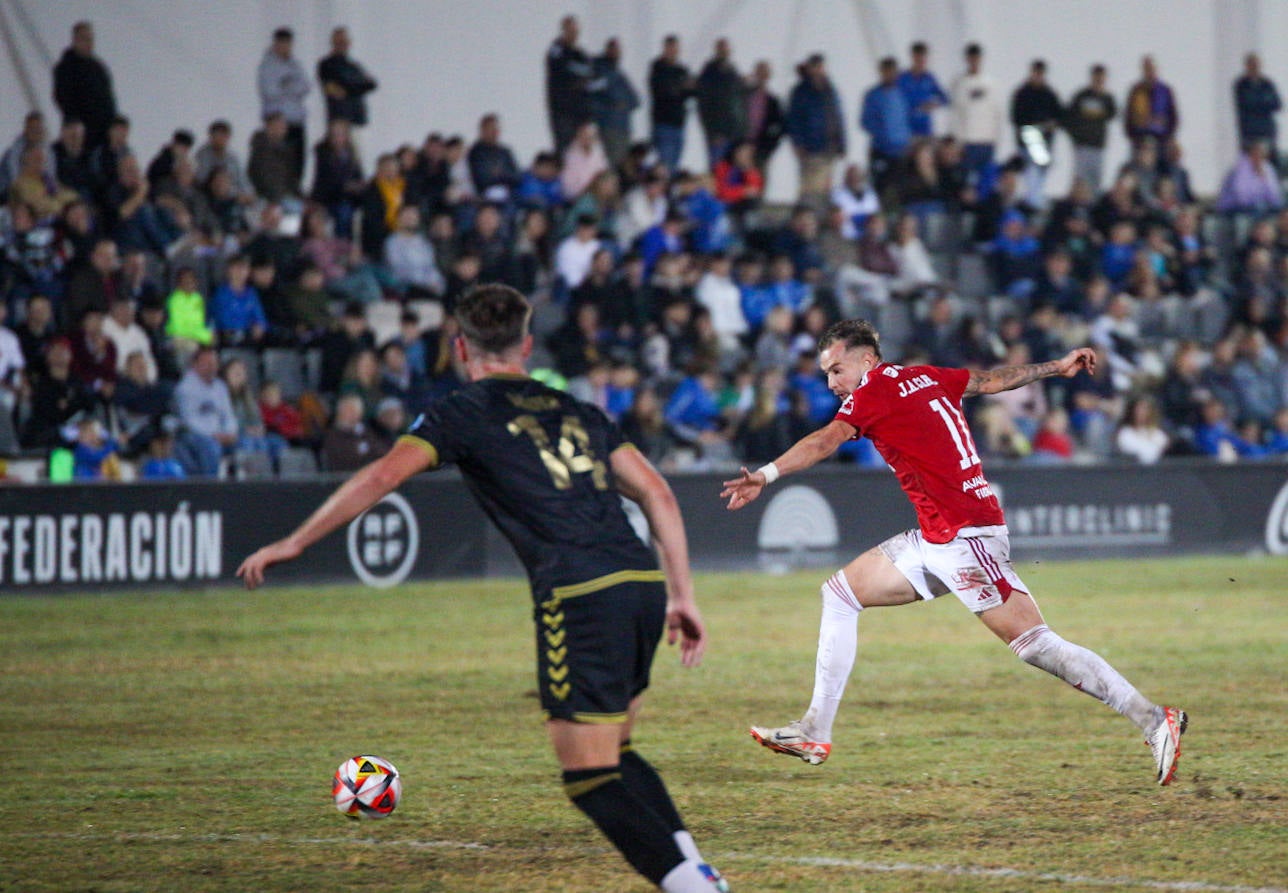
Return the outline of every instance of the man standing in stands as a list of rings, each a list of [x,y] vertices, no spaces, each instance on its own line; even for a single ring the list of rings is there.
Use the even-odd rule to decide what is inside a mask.
[[[746,131],[745,104],[744,98],[745,88],[743,79],[732,61],[729,41],[724,37],[715,42],[713,56],[704,66],[697,80],[696,93],[699,114],[708,150],[708,167],[712,168],[723,159],[728,149],[733,143],[742,139]]]
[[[790,94],[786,123],[786,131],[791,140],[800,164],[799,198],[802,203],[819,205],[825,202],[831,189],[832,171],[838,159],[844,156],[846,148],[845,131],[839,96],[828,75],[823,54],[815,53],[797,68],[801,78]]]
[[[963,146],[963,163],[968,170],[978,175],[994,161],[996,146],[1001,134],[1002,112],[998,91],[991,78],[982,73],[982,49],[978,43],[967,45],[964,53],[967,70],[955,83],[952,89],[953,134]]]
[[[749,80],[749,87],[745,97],[747,126],[746,139],[752,142],[755,148],[755,161],[763,176],[767,171],[768,163],[778,146],[784,133],[784,118],[780,99],[771,92],[769,85],[773,73],[769,61],[761,60],[756,63]]]
[[[884,192],[893,175],[898,172],[900,161],[913,137],[909,126],[910,110],[904,93],[897,84],[898,66],[894,57],[884,57],[879,64],[879,83],[868,90],[863,99],[860,116],[860,126],[869,134],[869,171],[878,194]]]
[[[340,26],[333,30],[331,36],[331,53],[320,60],[317,67],[317,75],[326,98],[327,120],[344,119],[353,127],[362,127],[368,123],[366,95],[377,89],[378,84],[349,54],[351,39],[347,28]]]
[[[108,129],[117,114],[117,107],[110,70],[94,53],[94,32],[92,22],[82,21],[73,25],[70,45],[53,69],[54,99],[65,119],[78,119],[86,126],[86,150],[91,151],[105,141]]]
[[[593,72],[597,87],[591,98],[594,119],[599,128],[600,136],[610,163],[616,169],[628,154],[632,134],[631,115],[640,105],[639,95],[620,67],[621,49],[619,40],[615,37],[606,42],[603,54],[593,59]]]
[[[920,41],[912,44],[910,51],[911,57],[910,68],[899,74],[897,83],[903,93],[909,109],[909,127],[914,138],[934,135],[932,114],[935,109],[947,104],[951,100],[928,67],[928,45]]]
[[[592,65],[586,53],[577,45],[579,37],[579,22],[575,16],[569,15],[561,19],[560,34],[551,45],[546,56],[546,95],[550,125],[556,153],[560,154],[571,141],[580,125],[591,119],[589,88],[592,76]]]
[[[662,52],[652,63],[649,81],[652,123],[652,144],[660,161],[670,172],[674,173],[683,154],[685,125],[687,117],[687,101],[694,92],[695,84],[687,68],[679,61],[680,45],[678,36],[672,34],[664,38]]]
[[[1163,146],[1174,137],[1179,125],[1179,112],[1172,89],[1158,77],[1156,66],[1152,56],[1147,55],[1142,58],[1141,66],[1142,78],[1131,89],[1127,98],[1124,122],[1127,135],[1133,146],[1146,137],[1154,139],[1159,146]]]
[[[1024,159],[1025,199],[1035,209],[1042,208],[1044,201],[1044,184],[1051,160],[1055,134],[1062,115],[1062,108],[1058,97],[1046,81],[1046,63],[1039,59],[1032,62],[1028,78],[1017,88],[1012,97],[1010,115],[1020,153]]]
[[[1096,194],[1100,191],[1103,172],[1103,164],[1108,122],[1118,114],[1115,98],[1106,88],[1107,73],[1104,64],[1094,64],[1090,71],[1090,83],[1072,97],[1065,111],[1063,125],[1074,145],[1074,178],[1084,180]]]
[[[1274,82],[1264,75],[1258,53],[1249,53],[1245,58],[1245,73],[1235,81],[1234,89],[1240,144],[1244,148],[1259,142],[1268,145],[1272,163],[1278,166],[1278,155],[1276,142],[1277,126],[1274,117],[1281,109],[1281,101]]]
[[[267,122],[271,115],[280,113],[287,123],[287,139],[293,149],[297,180],[303,173],[305,161],[306,131],[306,116],[305,98],[312,88],[305,69],[293,55],[293,30],[283,27],[274,31],[271,45],[265,52],[258,69],[258,87],[261,104],[261,119]]]

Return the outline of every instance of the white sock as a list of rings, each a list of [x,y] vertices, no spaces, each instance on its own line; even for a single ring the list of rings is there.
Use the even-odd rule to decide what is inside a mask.
[[[831,741],[832,727],[856,656],[857,644],[857,618],[862,608],[847,581],[843,571],[838,571],[821,586],[822,607],[814,689],[810,706],[801,722],[802,729],[814,740],[826,743]]]
[[[685,859],[701,863],[705,861],[702,857],[694,839],[690,833],[686,830],[681,830],[673,833],[673,837],[676,843]]]
[[[668,872],[661,882],[661,889],[667,893],[711,893],[714,888],[710,878],[699,869],[700,862],[687,857],[684,861]]]
[[[1020,659],[1062,679],[1079,690],[1099,700],[1129,719],[1143,731],[1148,732],[1157,725],[1160,709],[1142,695],[1119,673],[1102,658],[1090,650],[1066,641],[1043,624],[1027,630],[1010,643],[1010,647]]]

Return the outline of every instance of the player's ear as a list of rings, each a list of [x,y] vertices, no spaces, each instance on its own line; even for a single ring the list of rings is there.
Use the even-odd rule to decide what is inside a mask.
[[[532,334],[525,335],[521,345],[521,354],[522,360],[526,362],[530,358],[534,344],[534,340]]]

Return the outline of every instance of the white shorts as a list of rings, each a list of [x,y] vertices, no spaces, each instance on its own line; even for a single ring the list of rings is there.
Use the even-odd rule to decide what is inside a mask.
[[[1006,526],[965,528],[950,542],[942,544],[927,543],[919,530],[910,530],[892,537],[879,545],[880,549],[913,586],[920,598],[930,600],[951,591],[971,611],[977,613],[1002,605],[1014,591],[1027,593],[1028,589],[1015,572],[1009,557],[1009,536]]]

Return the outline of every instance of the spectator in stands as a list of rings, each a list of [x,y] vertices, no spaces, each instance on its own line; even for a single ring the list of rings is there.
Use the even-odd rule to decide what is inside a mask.
[[[72,273],[67,286],[63,317],[70,326],[78,326],[81,319],[86,313],[93,311],[105,313],[110,309],[111,301],[120,291],[121,285],[118,273],[119,259],[116,243],[110,239],[101,239],[95,243],[89,258],[89,263],[78,268]]]
[[[395,155],[387,152],[378,158],[374,177],[365,189],[362,199],[362,250],[368,259],[378,262],[383,260],[385,243],[388,235],[396,229],[399,211],[403,206],[407,184]]]
[[[1002,222],[1009,213],[1018,212],[1027,217],[1034,211],[1025,201],[1020,186],[1020,174],[1023,168],[1023,162],[1018,157],[1003,165],[998,174],[994,187],[989,194],[969,207],[975,216],[971,238],[977,245],[982,246],[993,242],[1001,232]]]
[[[6,413],[11,421],[20,396],[24,396],[26,392],[26,378],[24,372],[27,364],[23,352],[22,343],[17,335],[5,325],[8,312],[7,305],[0,300],[0,413]],[[7,450],[11,444],[5,443],[0,450]],[[6,434],[4,440],[8,439],[8,425],[5,425]]]
[[[705,271],[696,287],[696,300],[710,311],[713,327],[717,336],[722,356],[737,356],[742,353],[741,341],[750,329],[742,311],[740,290],[732,277],[732,261],[727,253],[719,252],[708,257]]]
[[[1275,84],[1263,72],[1259,55],[1253,52],[1246,55],[1244,61],[1244,72],[1234,83],[1233,88],[1240,145],[1246,147],[1254,143],[1264,143],[1268,145],[1270,159],[1277,164],[1277,124],[1274,117],[1283,107]]]
[[[314,146],[314,179],[309,198],[324,208],[334,222],[336,234],[345,239],[351,238],[353,217],[358,208],[365,185],[360,159],[352,141],[349,120],[343,117],[333,117],[327,124],[326,138]]]
[[[366,96],[378,88],[378,82],[369,75],[362,66],[350,57],[351,37],[346,27],[340,26],[333,29],[330,37],[331,53],[318,61],[317,76],[326,100],[327,121],[342,120],[354,127],[364,127],[368,121]]]
[[[661,54],[653,60],[650,68],[649,87],[651,102],[651,141],[659,162],[671,173],[677,172],[684,147],[684,133],[687,117],[687,100],[694,94],[696,85],[687,67],[680,62],[680,44],[678,36],[671,34],[664,37]]]
[[[147,447],[147,459],[139,466],[138,477],[143,480],[181,480],[187,478],[187,473],[174,455],[175,439],[173,435],[163,431],[150,440]]]
[[[183,428],[176,446],[177,457],[189,476],[217,477],[222,459],[233,454],[238,438],[238,424],[226,384],[219,376],[219,356],[212,347],[202,346],[193,355],[190,366],[175,391],[176,409]]]
[[[722,37],[715,41],[712,57],[706,62],[697,78],[695,89],[699,116],[707,148],[707,169],[711,170],[724,158],[733,144],[743,138],[747,129],[744,79],[732,61],[732,51],[728,39]]]
[[[772,69],[768,61],[760,60],[755,65],[748,82],[745,98],[747,127],[745,137],[755,145],[756,166],[763,173],[767,172],[770,160],[777,149],[784,133],[785,120],[780,99],[768,88],[772,77]]]
[[[136,158],[131,155],[122,158],[119,163],[117,181],[108,189],[105,200],[105,222],[120,247],[125,250],[140,250],[164,257],[171,245],[182,235],[172,215],[164,207],[149,200],[147,183],[143,176]]]
[[[799,80],[791,92],[784,129],[792,142],[799,162],[800,176],[799,201],[821,205],[831,190],[833,168],[837,160],[845,155],[846,147],[845,128],[839,95],[828,76],[825,60],[822,54],[815,53],[798,67]]]
[[[560,243],[555,256],[555,271],[562,283],[563,288],[569,291],[577,288],[589,273],[594,256],[602,245],[597,235],[598,227],[598,220],[590,215],[582,215],[576,219],[575,231]]]
[[[888,245],[888,249],[894,259],[898,272],[891,284],[892,290],[897,294],[915,297],[927,289],[938,285],[940,277],[933,264],[930,253],[920,238],[917,217],[912,214],[904,214],[898,218],[893,236]]]
[[[263,340],[268,328],[268,322],[261,303],[258,291],[250,282],[251,262],[247,255],[237,255],[229,259],[225,271],[225,278],[212,295],[209,311],[210,324],[222,346],[259,345]]]
[[[99,145],[91,152],[90,163],[95,185],[95,193],[101,203],[107,190],[117,181],[119,165],[122,159],[133,154],[133,149],[129,146],[130,124],[129,119],[118,114],[111,122],[108,128],[106,141]]]
[[[570,379],[586,375],[591,367],[605,359],[603,349],[607,339],[603,326],[598,305],[587,302],[574,307],[563,325],[548,337],[547,344],[553,358],[554,365],[560,374]]]
[[[1246,213],[1261,214],[1279,210],[1284,204],[1278,173],[1271,163],[1267,144],[1263,142],[1254,142],[1246,146],[1244,153],[1225,178],[1215,205],[1216,210],[1229,213]]]
[[[280,383],[272,380],[266,380],[260,384],[258,404],[261,422],[265,430],[282,438],[291,444],[302,444],[306,442],[308,435],[303,415],[294,405],[284,399]]]
[[[710,254],[727,250],[732,246],[733,238],[732,225],[725,207],[714,194],[714,177],[708,173],[681,174],[674,185],[673,196],[674,202],[690,221],[689,246],[692,251],[699,254]]]
[[[1041,264],[1039,243],[1032,233],[1024,214],[1017,210],[1010,210],[1003,217],[1001,230],[990,246],[990,257],[994,279],[998,288],[1010,297],[1022,301],[1026,307],[1037,282]]]
[[[156,382],[157,374],[156,363],[151,351],[151,345],[146,333],[136,320],[136,304],[131,296],[123,294],[117,296],[111,303],[108,315],[103,322],[103,333],[113,345],[117,361],[117,372],[124,372],[127,359],[136,353],[142,356],[146,372],[146,382]]]
[[[644,181],[629,189],[623,201],[623,206],[618,225],[618,236],[623,245],[633,245],[644,232],[663,222],[668,208],[668,193],[669,179],[664,171],[655,169],[649,172]]]
[[[896,58],[889,56],[880,60],[878,67],[879,82],[865,93],[861,107],[859,124],[869,135],[868,169],[878,193],[883,194],[892,183],[900,168],[902,159],[913,138],[910,123],[911,112],[903,89],[897,83],[899,73]]]
[[[174,340],[166,333],[167,319],[165,303],[158,302],[139,306],[138,312],[139,322],[148,336],[152,354],[157,364],[158,379],[168,382],[176,382],[182,377],[182,366]]]
[[[1141,61],[1141,79],[1129,91],[1125,105],[1124,124],[1128,138],[1134,144],[1147,136],[1161,144],[1165,144],[1173,138],[1179,126],[1179,110],[1171,87],[1158,77],[1156,64],[1152,56],[1146,54]]]
[[[73,25],[71,32],[71,43],[53,69],[53,97],[65,120],[75,119],[84,123],[86,130],[86,148],[91,151],[105,142],[108,129],[118,112],[111,74],[105,63],[95,55],[95,37],[92,22],[80,21]]]
[[[145,353],[137,350],[127,355],[112,396],[112,404],[117,431],[124,442],[126,455],[137,454],[145,448],[148,441],[159,430],[164,418],[170,411],[173,394],[172,382],[148,378],[149,368]]]
[[[1070,421],[1068,413],[1064,409],[1056,407],[1049,410],[1043,419],[1040,427],[1032,442],[1033,454],[1034,459],[1048,462],[1063,463],[1074,459],[1075,444],[1070,432]]]
[[[166,300],[166,334],[175,341],[175,346],[181,357],[193,355],[197,347],[213,345],[215,331],[209,326],[206,300],[198,288],[196,272],[191,267],[184,267],[177,271],[173,290]]]
[[[952,299],[946,295],[940,295],[931,302],[924,319],[915,324],[909,346],[924,354],[932,364],[947,365],[956,346],[953,342],[957,324],[957,316]]]
[[[992,79],[982,72],[983,50],[979,44],[971,43],[966,46],[964,53],[966,72],[955,81],[951,91],[952,133],[963,146],[963,162],[966,168],[979,176],[993,163],[997,144],[1001,136],[1002,124],[1002,108],[1000,94]]]
[[[93,394],[71,373],[72,361],[72,348],[69,339],[59,336],[49,342],[44,359],[44,372],[36,377],[32,386],[29,414],[24,425],[20,441],[25,448],[43,448],[63,445],[65,441],[62,432],[63,426],[80,415],[92,412],[97,402]]]
[[[1278,411],[1282,408],[1283,398],[1280,391],[1283,363],[1260,329],[1251,328],[1238,335],[1236,358],[1230,371],[1237,393],[1240,421],[1254,420],[1263,425],[1270,425]]]
[[[229,399],[237,424],[237,440],[235,450],[240,461],[254,455],[264,455],[273,473],[280,473],[281,456],[287,447],[287,441],[279,435],[268,431],[263,421],[245,362],[239,358],[233,358],[224,363],[220,375],[227,387]]]
[[[587,188],[566,211],[561,234],[565,236],[572,233],[578,219],[584,216],[594,216],[598,222],[598,236],[606,243],[616,245],[619,241],[619,228],[622,206],[619,177],[612,169],[605,169],[594,176]]]
[[[1073,276],[1073,261],[1068,251],[1063,247],[1056,247],[1045,252],[1042,256],[1041,263],[1042,267],[1036,278],[1031,300],[1033,308],[1045,305],[1051,306],[1060,314],[1076,315],[1080,312],[1082,301],[1082,284]]]
[[[303,65],[293,57],[294,32],[284,26],[273,31],[272,42],[259,63],[257,74],[258,89],[261,106],[261,120],[267,123],[271,116],[280,114],[286,125],[286,139],[292,149],[294,177],[297,184],[304,170],[306,145],[306,125],[307,111],[305,100],[311,89],[311,84]]]
[[[448,272],[442,301],[445,313],[453,313],[457,302],[463,295],[480,282],[481,265],[482,261],[478,254],[471,251],[462,251],[453,258]]]
[[[798,275],[796,265],[788,255],[777,255],[771,259],[765,289],[772,304],[779,304],[789,307],[794,314],[798,314],[811,304],[814,296],[812,286]]]
[[[1108,357],[1103,349],[1097,348],[1096,372],[1090,376],[1084,375],[1070,381],[1065,390],[1066,405],[1072,427],[1084,449],[1095,457],[1104,459],[1112,453],[1114,422],[1122,416],[1122,400],[1114,383],[1114,377]]]
[[[1094,193],[1100,190],[1103,174],[1104,152],[1107,136],[1108,124],[1118,113],[1117,104],[1112,94],[1106,89],[1107,71],[1103,64],[1094,64],[1090,70],[1090,83],[1071,98],[1063,116],[1062,124],[1074,145],[1073,176],[1086,182]]]
[[[879,198],[875,190],[869,187],[864,169],[860,165],[850,164],[846,168],[842,182],[831,191],[830,198],[832,205],[839,209],[841,217],[841,236],[848,240],[857,240],[863,231],[866,221],[870,216],[880,213],[881,209]]]
[[[254,203],[253,187],[248,178],[239,156],[231,147],[232,127],[227,121],[220,119],[209,124],[207,142],[196,151],[195,158],[197,167],[196,174],[198,180],[207,184],[209,190],[212,175],[218,170],[227,171],[232,195],[242,204]]]
[[[1288,408],[1280,410],[1276,415],[1271,428],[1267,433],[1265,448],[1267,455],[1276,456],[1283,456],[1288,453]]]
[[[1116,435],[1117,452],[1142,464],[1155,464],[1167,452],[1172,439],[1161,426],[1158,405],[1151,396],[1141,396],[1130,401]]]
[[[52,297],[61,297],[64,291],[63,264],[57,232],[52,225],[39,223],[30,207],[20,202],[10,206],[9,233],[0,232],[0,286],[3,296],[0,301],[17,308],[20,300],[30,295],[43,294]]]
[[[577,17],[568,14],[560,21],[560,34],[552,43],[546,55],[545,66],[546,99],[554,149],[558,155],[571,142],[579,126],[591,119],[590,92],[593,70],[590,59],[578,45],[580,31]]]
[[[485,200],[503,205],[508,204],[521,179],[521,171],[510,148],[500,142],[501,129],[499,116],[493,113],[483,116],[479,123],[477,140],[469,149],[467,159],[475,194]]]
[[[1064,111],[1057,95],[1046,81],[1046,62],[1040,59],[1032,62],[1028,77],[1012,94],[1010,119],[1015,131],[1016,142],[1024,161],[1025,199],[1032,208],[1039,209],[1045,206],[1044,186],[1047,172],[1051,163],[1055,136]]]
[[[1134,262],[1137,250],[1137,234],[1135,226],[1127,221],[1119,221],[1112,226],[1109,239],[1101,250],[1100,271],[1115,287],[1123,287]]]
[[[679,384],[665,405],[664,416],[672,432],[681,442],[705,452],[709,451],[717,456],[728,452],[730,436],[722,427],[723,423],[717,397],[720,381],[719,376],[714,367],[701,366],[693,369]]]
[[[919,221],[928,220],[931,216],[944,213],[953,199],[937,162],[934,144],[930,139],[920,138],[912,143],[897,167],[890,188],[886,193],[905,211],[914,214]]]
[[[55,179],[76,190],[82,200],[92,200],[95,189],[95,181],[88,148],[86,144],[85,125],[78,119],[64,120],[58,139],[51,147],[51,153],[55,166]]]
[[[45,372],[45,356],[49,345],[58,332],[54,316],[53,305],[49,297],[41,294],[34,294],[26,302],[24,319],[13,329],[21,348],[20,352],[28,379],[34,379]],[[0,300],[0,307],[6,308],[2,311],[7,315],[9,306]]]
[[[544,211],[534,208],[523,215],[515,245],[515,266],[516,286],[523,292],[530,295],[547,286],[552,278],[554,250],[549,215]]]
[[[796,277],[810,283],[821,282],[824,260],[818,243],[819,235],[819,222],[817,212],[809,205],[799,205],[793,209],[787,225],[778,230],[774,237],[773,248],[776,253],[789,256],[794,266]]]
[[[300,181],[302,165],[297,158],[297,151],[289,136],[289,125],[283,113],[275,112],[266,117],[262,128],[252,136],[248,167],[248,175],[258,196],[270,202],[278,202],[290,197],[297,197],[301,194]]]
[[[908,111],[908,124],[913,138],[933,136],[933,111],[950,103],[950,97],[942,88],[928,66],[929,48],[924,42],[919,41],[911,44],[909,68],[899,74],[897,83],[904,96]]]
[[[606,41],[602,55],[593,58],[592,72],[596,88],[591,95],[591,107],[594,120],[598,127],[610,165],[615,168],[625,159],[632,137],[631,115],[640,105],[638,93],[620,67],[621,51],[620,41],[615,36]]]
[[[181,160],[190,160],[192,148],[195,143],[194,135],[186,129],[179,129],[174,131],[169,141],[161,147],[146,168],[146,178],[155,197],[161,186],[172,177],[177,163]]]
[[[71,188],[48,177],[46,171],[48,154],[42,146],[32,146],[23,150],[17,175],[8,190],[9,199],[14,203],[26,205],[40,222],[51,222],[69,205],[80,200],[79,194]]]
[[[436,260],[434,247],[421,230],[420,211],[415,205],[408,205],[401,208],[397,216],[397,229],[387,237],[384,249],[384,261],[396,285],[405,296],[416,299],[442,296],[445,289],[445,282]]]
[[[562,189],[558,156],[550,152],[538,152],[531,167],[523,173],[518,189],[518,202],[522,208],[547,210],[557,208],[563,205],[565,200]]]
[[[88,418],[80,421],[77,426],[77,437],[73,449],[73,477],[77,480],[120,480],[119,453],[119,445],[116,440],[108,435],[102,423],[97,418]]]
[[[389,443],[364,420],[364,406],[362,398],[356,395],[347,395],[338,399],[333,420],[322,441],[320,458],[323,470],[330,472],[353,472],[389,450]]]
[[[1213,458],[1222,463],[1232,463],[1243,457],[1251,458],[1261,454],[1258,445],[1247,440],[1234,430],[1229,421],[1227,407],[1220,399],[1211,398],[1202,404],[1201,421],[1196,430],[1194,438],[1195,446],[1199,454]]]
[[[11,186],[19,175],[24,153],[30,148],[45,148],[46,131],[43,113],[36,111],[31,111],[25,117],[22,131],[0,158],[0,195],[7,195]],[[57,179],[56,159],[52,153],[45,153],[42,170],[38,179],[47,183]]]
[[[578,128],[573,140],[564,151],[560,178],[562,194],[567,201],[575,201],[590,185],[596,176],[610,168],[602,143],[599,138],[597,126],[592,122],[586,122]]]
[[[754,144],[746,140],[732,144],[726,157],[715,164],[716,196],[728,209],[735,219],[741,220],[745,214],[759,206],[764,191],[764,177],[756,165]]]
[[[399,340],[391,340],[381,347],[379,354],[379,388],[384,397],[396,399],[402,407],[414,412],[420,411],[424,406],[426,385],[423,374],[416,371],[410,364],[406,351]],[[376,408],[379,416],[380,407]]]

